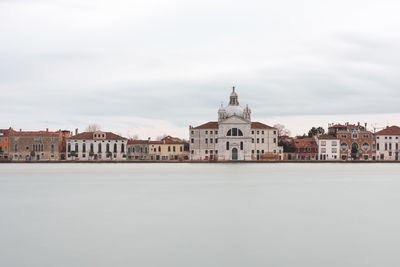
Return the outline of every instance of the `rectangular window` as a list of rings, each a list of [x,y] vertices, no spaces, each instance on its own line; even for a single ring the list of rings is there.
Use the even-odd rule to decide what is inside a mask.
[[[192,137],[191,141],[192,145],[194,143],[194,139]]]
[[[216,143],[218,143],[218,139],[216,137],[215,142]]]
[[[210,139],[210,143],[213,143],[213,139],[211,137]]]
[[[208,133],[207,129],[205,132],[206,136]]]
[[[261,142],[264,143],[264,138],[263,139],[262,137]]]
[[[213,131],[210,131],[210,134],[213,134]]]
[[[250,131],[252,132],[250,133],[254,135],[254,131]]]
[[[215,131],[215,134],[218,134],[218,131]]]
[[[257,142],[258,144],[260,140],[258,139],[260,138],[257,138]]]
[[[205,143],[208,144],[208,140],[209,139],[205,138]]]
[[[252,143],[254,143],[254,138],[252,138]]]

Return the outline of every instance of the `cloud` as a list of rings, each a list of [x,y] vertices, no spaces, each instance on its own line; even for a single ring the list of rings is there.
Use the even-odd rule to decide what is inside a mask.
[[[231,87],[236,84],[241,104],[249,104],[253,111],[253,117],[268,120],[302,116],[306,125],[312,124],[312,117],[320,115],[341,118],[354,114],[399,114],[397,100],[400,96],[398,73],[400,56],[397,50],[400,44],[400,35],[397,30],[400,20],[396,12],[400,4],[394,1],[337,1],[333,4],[319,1],[282,1],[278,2],[252,1],[241,3],[207,1],[197,2],[168,1],[84,1],[5,1],[0,3],[0,30],[2,45],[0,49],[0,88],[2,104],[1,128],[16,124],[23,128],[52,127],[81,127],[94,122],[123,129],[140,129],[144,136],[155,134],[153,129],[159,129],[159,136],[166,131],[179,132],[191,125],[214,119],[220,102],[227,103]],[[287,125],[294,133],[304,131],[306,127],[292,121],[293,125]],[[160,126],[154,128],[140,124],[148,120]]]

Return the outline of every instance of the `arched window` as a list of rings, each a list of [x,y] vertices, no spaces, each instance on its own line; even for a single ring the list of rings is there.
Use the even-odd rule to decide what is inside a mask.
[[[94,153],[94,146],[92,142],[90,145],[90,152],[93,153]]]
[[[158,152],[161,152],[161,146],[158,147]]]
[[[106,153],[109,153],[110,151],[110,146],[108,142],[106,145]]]
[[[72,144],[68,143],[68,150],[66,151],[71,152],[71,145]]]
[[[54,152],[55,148],[54,144],[51,144],[51,152]]]
[[[114,146],[114,150],[113,148],[114,153],[117,153],[117,144],[115,142]]]
[[[75,143],[75,152],[78,152],[78,143]]]
[[[102,146],[100,142],[98,145],[98,153],[102,153]]]
[[[237,128],[233,128],[229,130],[228,129],[227,136],[243,136],[243,132],[239,129]]]
[[[226,142],[226,150],[229,150],[229,142]]]
[[[172,151],[171,150],[171,146],[168,146],[168,152]]]
[[[85,154],[86,150],[86,145],[84,142],[82,145],[82,152],[84,152]]]
[[[121,153],[124,153],[125,151],[125,145],[123,144],[121,144]]]

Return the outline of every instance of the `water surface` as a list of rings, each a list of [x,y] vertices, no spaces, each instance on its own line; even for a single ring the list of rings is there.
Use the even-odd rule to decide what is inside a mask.
[[[103,266],[163,266],[181,267],[303,266],[308,267],[319,266],[400,266],[400,214],[400,164],[187,164],[0,164],[0,266],[76,267]]]

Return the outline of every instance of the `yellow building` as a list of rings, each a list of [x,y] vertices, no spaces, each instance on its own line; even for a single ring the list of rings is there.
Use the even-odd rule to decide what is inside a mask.
[[[184,141],[180,139],[175,137],[168,136],[158,141],[149,141],[149,152],[150,160],[187,160],[189,155],[188,148],[188,144]]]

